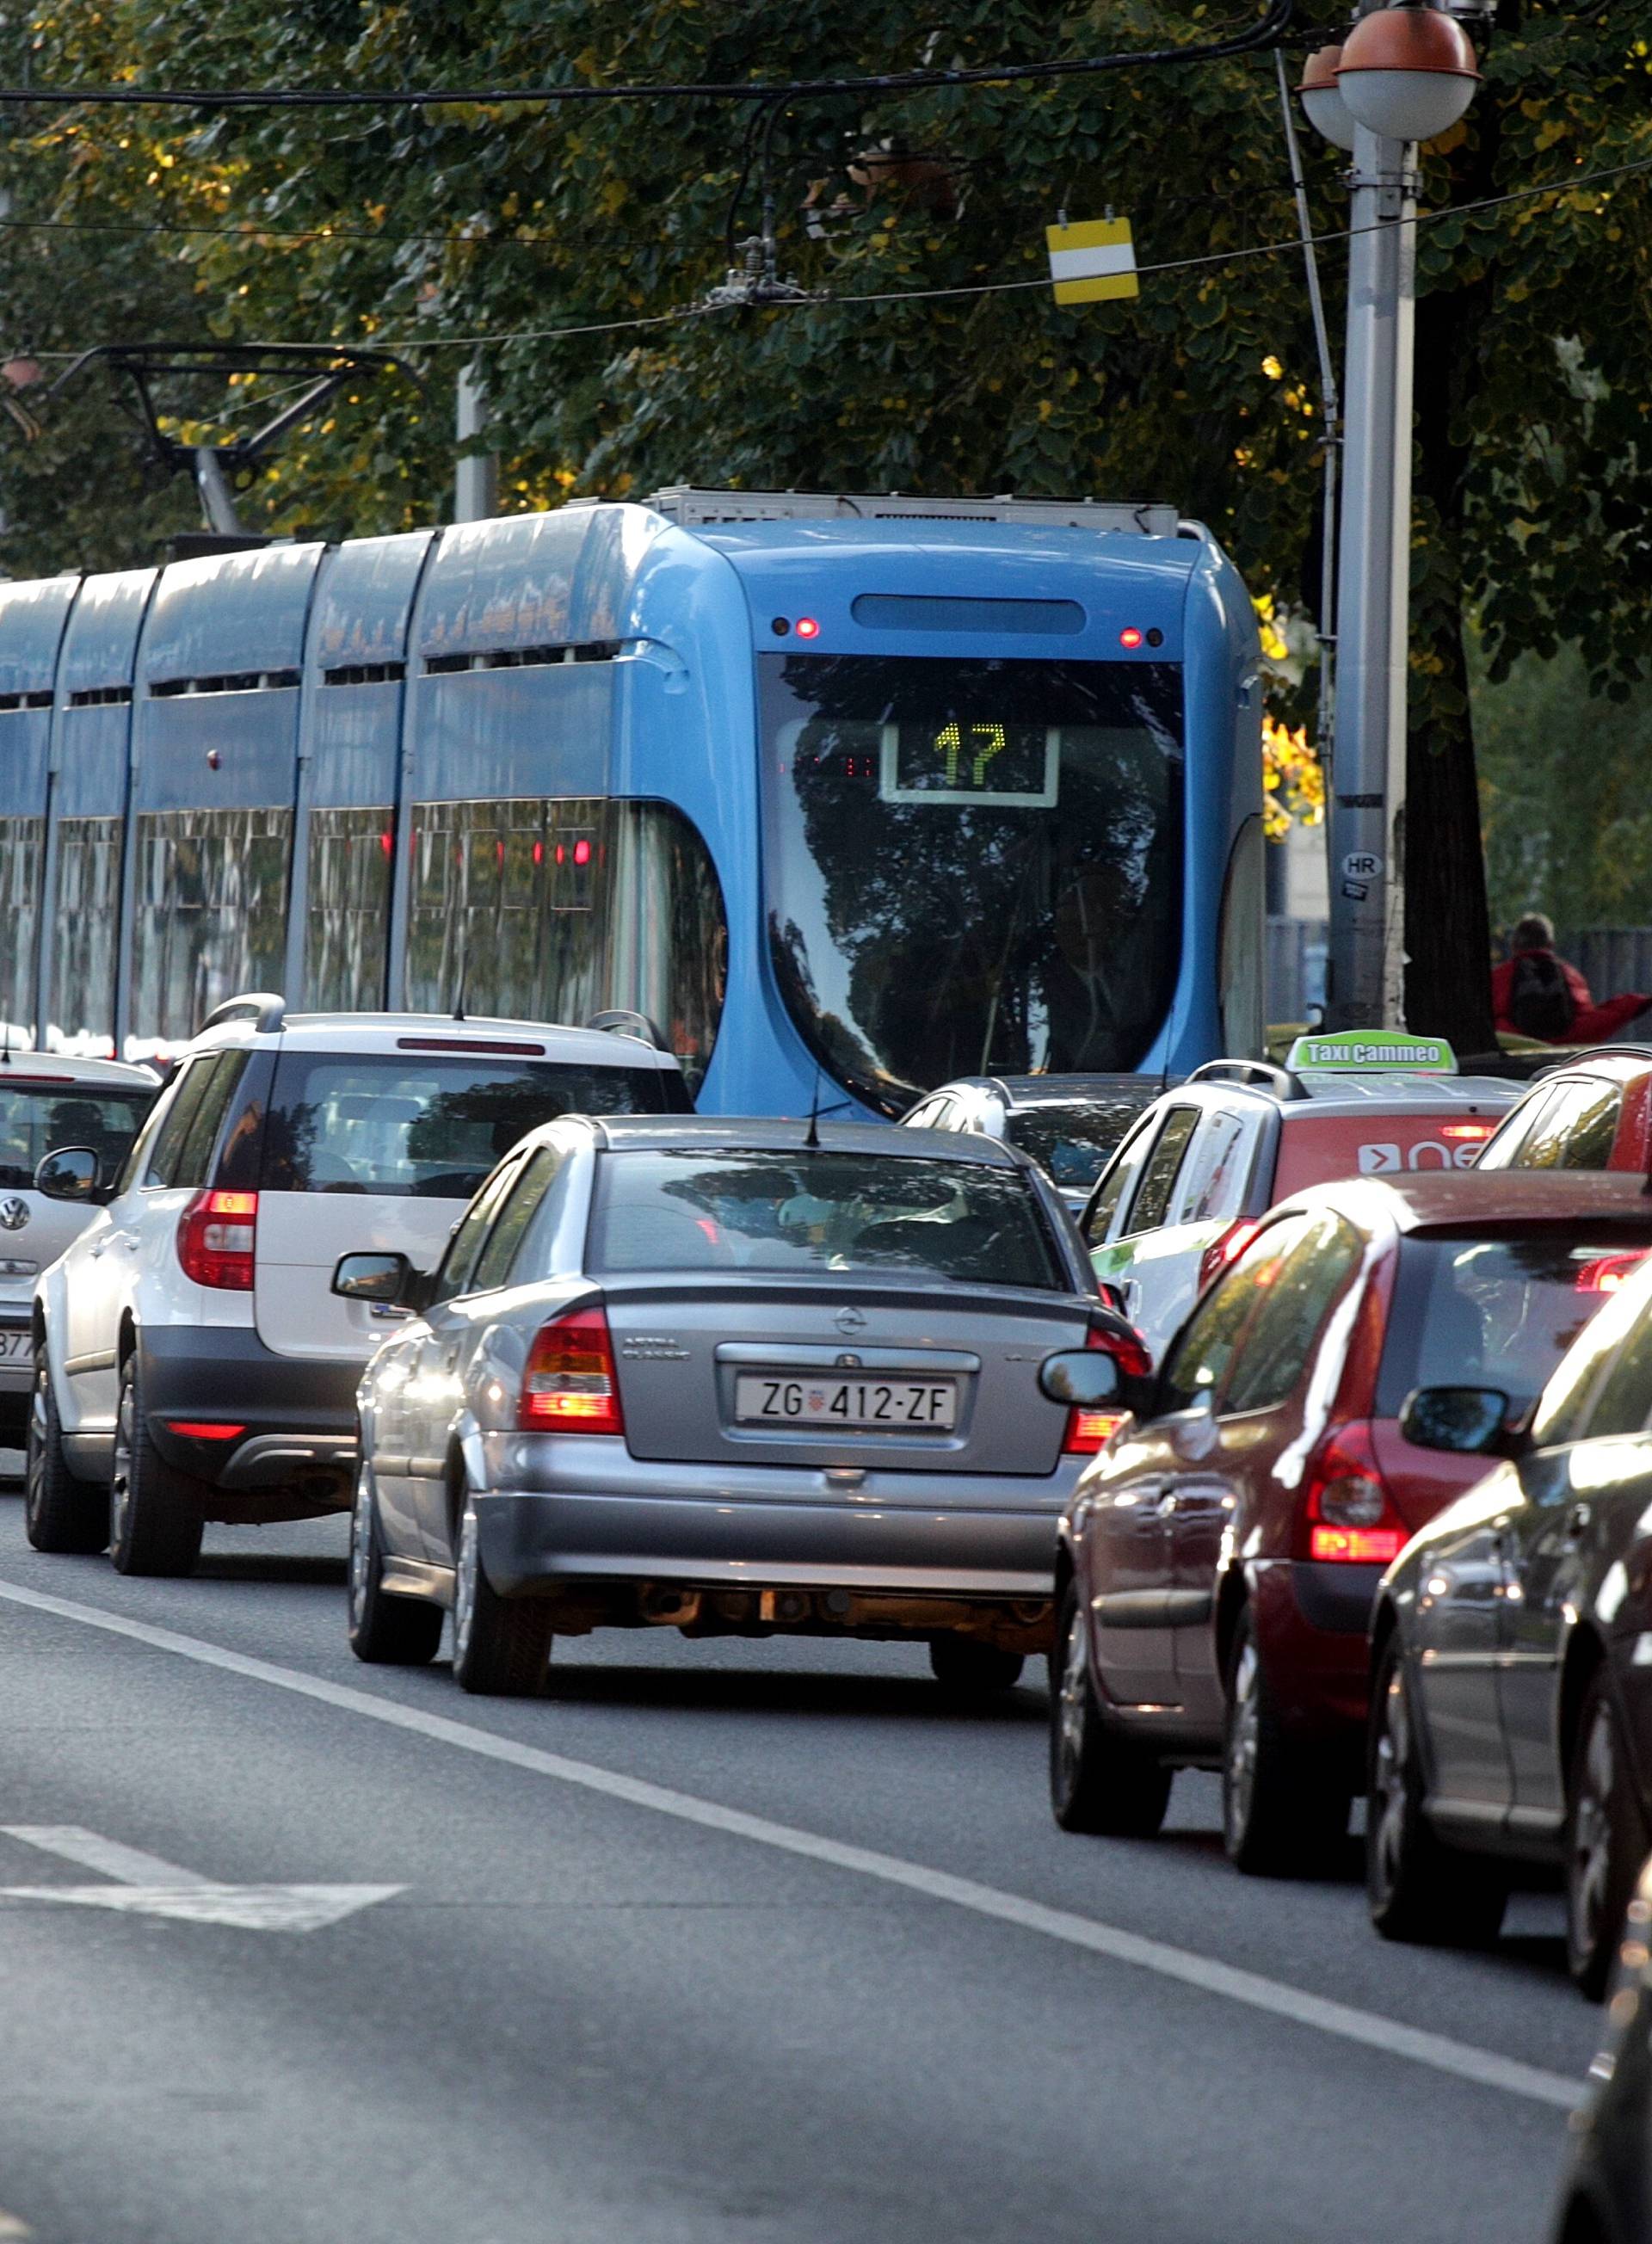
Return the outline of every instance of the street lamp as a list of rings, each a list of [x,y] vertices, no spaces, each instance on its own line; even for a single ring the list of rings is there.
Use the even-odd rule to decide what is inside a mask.
[[[1414,348],[1416,176],[1413,144],[1446,132],[1467,112],[1479,78],[1473,49],[1455,17],[1420,0],[1359,0],[1358,18],[1340,47],[1310,57],[1300,89],[1307,117],[1325,139],[1352,152],[1342,518],[1339,530],[1337,715],[1327,791],[1330,929],[1327,1024],[1334,1029],[1398,1025],[1404,1017],[1399,869],[1403,866]]]

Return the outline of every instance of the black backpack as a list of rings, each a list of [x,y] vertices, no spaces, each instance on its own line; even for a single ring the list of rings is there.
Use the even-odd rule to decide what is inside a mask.
[[[1519,1034],[1534,1040],[1554,1044],[1566,1042],[1570,1034],[1575,1016],[1575,1003],[1559,958],[1550,950],[1523,952],[1515,958],[1506,1014]]]

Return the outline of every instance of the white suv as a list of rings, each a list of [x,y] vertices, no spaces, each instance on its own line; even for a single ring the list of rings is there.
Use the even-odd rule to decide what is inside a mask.
[[[629,1033],[423,1015],[287,1016],[281,998],[253,996],[220,1006],[189,1047],[111,1191],[89,1152],[61,1150],[40,1171],[42,1190],[58,1198],[105,1204],[36,1289],[25,1526],[37,1550],[110,1552],[123,1573],[185,1574],[194,1566],[206,1518],[246,1523],[309,1517],[350,1507],[355,1459],[355,1393],[362,1367],[403,1311],[333,1295],[329,1281],[342,1247],[393,1250],[432,1268],[476,1187],[525,1132],[563,1113],[682,1112],[691,1105],[675,1059]]]
[[[40,1274],[62,1254],[91,1214],[91,1207],[49,1197],[38,1189],[37,1171],[56,1149],[73,1146],[95,1153],[100,1183],[108,1187],[119,1173],[160,1085],[152,1071],[112,1060],[0,1049],[0,1447],[20,1450],[25,1442],[32,1376],[32,1301]]]

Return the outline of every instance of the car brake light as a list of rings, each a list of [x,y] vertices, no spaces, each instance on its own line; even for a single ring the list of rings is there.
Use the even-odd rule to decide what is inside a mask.
[[[1076,1406],[1070,1409],[1061,1451],[1065,1455],[1094,1455],[1103,1450],[1129,1413],[1116,1408],[1084,1408]],[[1105,1335],[1093,1328],[1087,1333],[1086,1348],[1104,1350],[1113,1355],[1122,1375],[1145,1376],[1151,1370],[1151,1358],[1144,1344],[1133,1333],[1130,1336]]]
[[[520,1431],[560,1430],[588,1434],[624,1435],[624,1426],[612,1341],[605,1309],[599,1306],[569,1310],[542,1327],[531,1347],[525,1371],[517,1422]]]
[[[232,1440],[244,1434],[246,1428],[243,1424],[181,1420],[169,1420],[164,1422],[168,1430],[175,1436],[195,1440]]]
[[[1585,1261],[1577,1271],[1574,1280],[1574,1290],[1605,1294],[1615,1293],[1623,1286],[1635,1269],[1646,1258],[1646,1250],[1639,1250],[1600,1255]]]
[[[1308,1525],[1308,1557],[1322,1562],[1389,1565],[1400,1552],[1411,1532],[1395,1510],[1379,1469],[1369,1423],[1355,1420],[1333,1427],[1324,1438],[1310,1466],[1303,1516]]]
[[[1258,1228],[1258,1220],[1242,1219],[1233,1223],[1205,1249],[1200,1262],[1198,1281],[1200,1292],[1205,1290],[1243,1252]]]
[[[199,1285],[217,1289],[250,1291],[254,1289],[258,1195],[255,1192],[211,1190],[197,1193],[180,1215],[177,1234],[177,1257],[186,1275]]]
[[[1490,1122],[1449,1122],[1440,1125],[1438,1133],[1444,1139],[1457,1142],[1482,1142],[1493,1135],[1496,1125]]]

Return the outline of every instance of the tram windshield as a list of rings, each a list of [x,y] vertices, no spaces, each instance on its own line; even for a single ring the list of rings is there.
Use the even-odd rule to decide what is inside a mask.
[[[1172,664],[763,654],[758,656],[763,715],[767,902],[772,957],[791,1015],[824,1066],[871,1105],[898,1114],[918,1092],[957,1075],[1126,1071],[1136,1066],[1161,1022],[1176,978],[1181,909],[1183,759],[1181,668]]]

